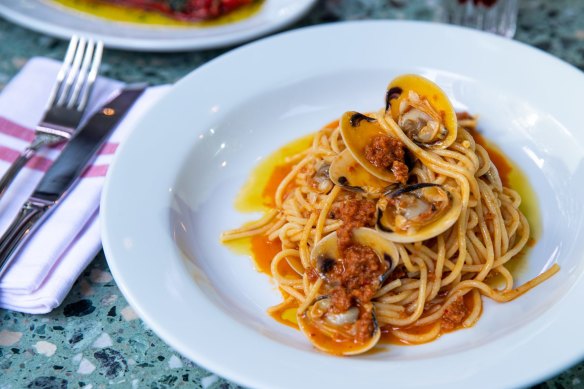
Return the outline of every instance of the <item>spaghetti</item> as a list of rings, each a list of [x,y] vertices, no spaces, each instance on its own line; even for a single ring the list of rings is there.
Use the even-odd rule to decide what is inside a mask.
[[[530,226],[519,208],[521,199],[517,192],[503,185],[487,152],[472,136],[477,123],[476,117],[466,114],[456,114],[445,94],[433,83],[416,75],[404,75],[395,79],[388,87],[385,109],[373,114],[345,113],[337,126],[326,126],[315,135],[311,147],[290,158],[292,168],[276,189],[274,205],[260,220],[224,233],[220,239],[224,241],[260,235],[281,243],[281,249],[271,260],[271,273],[283,294],[285,301],[269,310],[295,309],[299,327],[316,348],[333,354],[350,355],[366,352],[377,343],[383,331],[406,344],[428,342],[453,329],[472,326],[482,313],[482,295],[501,303],[512,300],[549,278],[560,269],[557,264],[524,285],[515,288],[513,277],[505,265],[524,248],[530,236]],[[485,281],[497,274],[504,280],[504,287],[496,290]]]

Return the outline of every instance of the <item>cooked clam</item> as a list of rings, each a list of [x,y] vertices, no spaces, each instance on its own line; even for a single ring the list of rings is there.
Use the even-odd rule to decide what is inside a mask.
[[[372,175],[380,179],[389,183],[394,183],[399,182],[404,183],[407,181],[408,169],[404,162],[405,148],[401,142],[386,132],[378,123],[376,119],[354,111],[350,111],[343,114],[340,129],[343,140],[347,148],[350,152],[354,160],[358,162],[364,169]]]
[[[386,114],[391,116],[409,138],[418,144],[433,148],[446,148],[454,142],[457,136],[457,120],[456,113],[446,94],[433,82],[423,77],[412,74],[407,74],[395,78],[388,86],[386,96]]]
[[[389,184],[370,173],[355,160],[349,150],[346,149],[334,158],[329,168],[329,177],[332,182],[348,190],[356,192],[362,192],[374,194],[381,194]]]
[[[377,231],[370,228],[363,227],[352,230],[352,242],[371,248],[376,254],[380,261],[387,261],[387,269],[380,278],[380,285],[388,274],[395,269],[399,261],[399,253],[393,242],[386,239]],[[340,258],[337,234],[333,232],[322,239],[315,245],[310,254],[310,260],[312,265],[326,282],[328,279],[328,274],[333,268],[335,264]]]
[[[336,232],[328,235],[317,243],[311,252],[310,258],[311,264],[317,271],[324,282],[319,291],[323,293],[306,309],[297,313],[297,320],[301,330],[316,348],[329,353],[344,355],[353,355],[363,353],[375,346],[379,339],[381,334],[375,315],[373,305],[370,300],[399,262],[399,253],[393,242],[383,239],[375,229],[361,227],[352,230],[352,241],[355,246],[365,246],[370,253],[378,258],[382,266],[377,268],[371,281],[367,281],[369,297],[363,299],[357,298],[335,300],[336,292],[345,287],[334,277],[334,270],[341,268],[344,273],[347,265],[341,256]],[[336,266],[339,260],[343,266]]]
[[[321,296],[304,311],[298,313],[297,318],[300,329],[317,349],[333,354],[342,355],[354,355],[366,352],[377,344],[381,336],[381,332],[376,319],[372,303],[361,306],[353,306],[344,312],[338,313],[333,312],[331,300],[328,296]]]
[[[377,228],[383,237],[391,241],[405,243],[429,239],[434,237],[450,228],[457,221],[462,209],[460,197],[456,192],[448,190],[442,186],[430,183],[421,183],[403,187],[387,194],[378,204]]]

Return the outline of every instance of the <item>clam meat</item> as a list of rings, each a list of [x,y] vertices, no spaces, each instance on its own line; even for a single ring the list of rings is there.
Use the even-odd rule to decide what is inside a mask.
[[[384,238],[395,242],[406,243],[433,238],[451,227],[457,221],[462,209],[462,205],[458,193],[448,190],[443,186],[431,183],[420,183],[402,187],[386,194],[378,203],[376,228]]]
[[[457,118],[456,113],[446,94],[433,82],[421,76],[408,74],[396,77],[388,86],[386,96],[386,115],[390,116],[410,139],[420,145],[431,148],[448,148],[457,138]]]

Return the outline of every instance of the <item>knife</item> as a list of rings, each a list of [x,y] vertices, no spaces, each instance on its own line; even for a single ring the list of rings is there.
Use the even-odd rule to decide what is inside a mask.
[[[8,229],[0,239],[0,279],[2,277],[20,249],[62,199],[66,196],[86,167],[103,144],[111,131],[118,124],[145,89],[146,85],[139,84],[127,87],[115,93],[113,97],[95,113],[68,143],[43,177],[32,194],[24,204]]]

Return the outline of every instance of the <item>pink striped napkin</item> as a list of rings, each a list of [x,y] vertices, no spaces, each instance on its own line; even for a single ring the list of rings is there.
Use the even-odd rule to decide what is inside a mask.
[[[99,200],[106,173],[118,146],[126,137],[142,114],[168,90],[169,86],[148,88],[110,137],[91,166],[87,168],[78,184],[60,204],[28,243],[20,252],[0,282],[0,308],[30,313],[46,313],[59,306],[80,274],[101,248],[99,221]],[[34,58],[29,61],[4,89],[0,95],[0,174],[3,174],[34,137],[34,127],[42,117],[48,96],[60,66],[59,62],[43,58]],[[57,157],[62,146],[41,150],[23,169],[0,201],[0,232],[4,232],[53,161]],[[89,114],[96,110],[114,90],[122,86],[122,82],[101,78],[96,83],[90,104]]]

